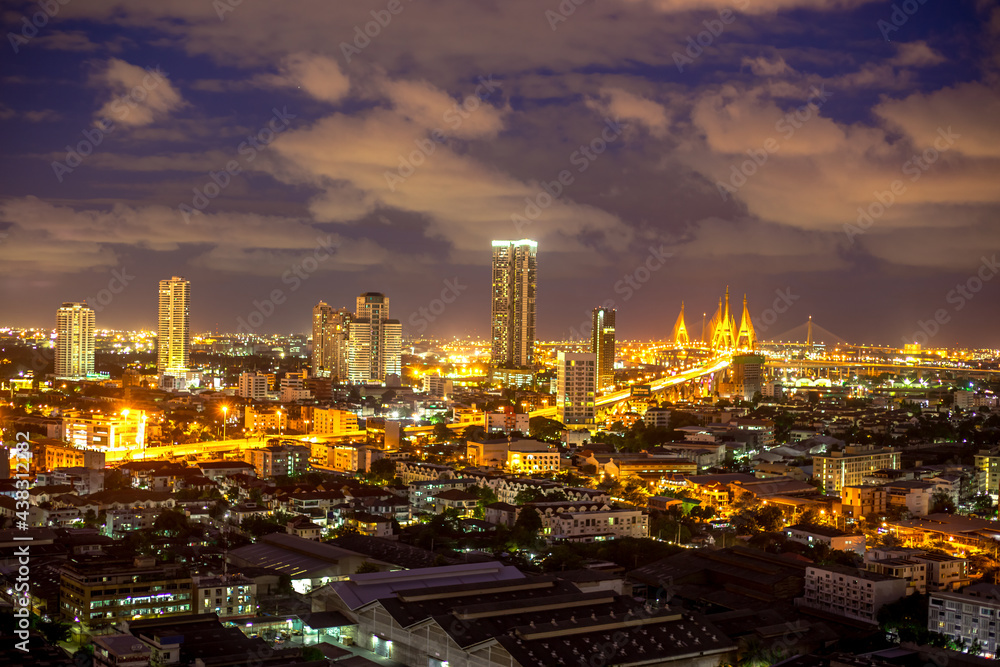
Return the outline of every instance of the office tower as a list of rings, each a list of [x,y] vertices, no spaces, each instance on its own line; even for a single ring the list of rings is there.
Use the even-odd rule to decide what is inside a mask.
[[[255,372],[244,372],[240,374],[238,396],[251,400],[265,400],[267,396],[268,384],[268,379],[266,375]]]
[[[312,360],[313,376],[346,379],[348,374],[349,328],[353,315],[345,309],[337,310],[322,301],[313,308],[312,343]]]
[[[524,239],[517,241],[492,241],[492,366],[511,368],[533,366],[534,356],[536,297],[536,242]]]
[[[158,360],[157,369],[160,374],[186,371],[188,367],[190,346],[189,321],[190,282],[175,276],[168,280],[161,280],[159,284],[158,349]]]
[[[766,358],[760,355],[745,354],[733,356],[730,370],[734,392],[745,400],[752,400],[755,394],[763,392],[763,380]]]
[[[402,328],[400,321],[388,319],[389,307],[389,299],[382,293],[367,292],[357,298],[356,312],[350,323],[349,330],[349,380],[355,383],[383,383],[388,375],[401,375]]]
[[[557,420],[568,427],[577,426],[592,426],[595,421],[596,371],[596,355],[592,353],[575,353],[559,352],[557,358],[557,394],[556,398]]]
[[[593,313],[591,352],[596,356],[597,388],[602,390],[613,386],[614,380],[616,310],[607,308],[594,308]]]
[[[83,378],[94,373],[94,344],[95,312],[84,302],[64,302],[57,312],[56,335],[55,375],[60,378]]]

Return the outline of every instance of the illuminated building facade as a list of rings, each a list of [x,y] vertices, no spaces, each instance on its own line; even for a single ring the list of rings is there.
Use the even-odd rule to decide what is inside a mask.
[[[345,309],[337,310],[322,301],[313,308],[312,331],[312,363],[313,375],[319,377],[329,377],[342,380],[348,378],[349,358],[350,326],[353,316]]]
[[[533,366],[535,361],[534,355],[536,300],[537,245],[535,241],[525,239],[517,241],[492,241],[492,264],[491,329],[492,335],[491,360],[494,367],[516,368]]]
[[[95,312],[84,302],[64,302],[57,312],[56,335],[55,374],[57,378],[73,379],[84,378],[94,373],[95,325]]]
[[[78,449],[94,449],[104,451],[109,462],[127,457],[129,453],[141,451],[145,444],[145,439],[147,415],[142,410],[123,410],[119,413],[104,414],[73,411],[67,412],[62,419],[63,439]]]
[[[900,468],[900,452],[889,449],[879,449],[869,446],[848,446],[844,450],[813,456],[813,474],[815,479],[820,482],[823,493],[830,495],[841,495],[844,487],[861,485],[865,475],[878,470]]]
[[[172,374],[188,370],[190,347],[189,314],[190,294],[190,281],[175,276],[170,279],[160,281],[159,286],[158,317],[158,358],[157,369],[160,374]]]
[[[349,379],[352,383],[375,384],[383,383],[389,375],[401,376],[402,328],[400,321],[388,319],[389,309],[389,299],[384,294],[372,292],[361,294],[357,299],[356,315],[349,324]]]
[[[103,556],[71,558],[60,569],[60,597],[63,616],[95,631],[132,619],[185,615],[192,613],[192,578],[184,574],[181,565],[155,565],[155,558],[113,559]]]
[[[569,427],[577,426],[581,427],[592,426],[595,421],[596,371],[596,356],[592,353],[575,353],[559,352],[557,359],[557,394],[556,398],[557,420]]]
[[[256,617],[257,584],[252,580],[239,575],[212,577],[197,577],[193,578],[194,600],[197,608],[193,613],[202,614],[214,613],[221,619],[247,618]]]
[[[356,432],[359,428],[357,415],[351,412],[334,408],[315,408],[312,412],[312,426],[309,433],[325,435],[339,435],[350,432]]]
[[[240,375],[238,392],[240,397],[248,399],[261,401],[266,399],[269,385],[269,380],[267,375],[255,372],[244,372]]]
[[[593,313],[591,340],[591,352],[595,355],[597,374],[597,388],[601,390],[614,386],[615,345],[616,331],[616,310],[607,308],[594,308]]]

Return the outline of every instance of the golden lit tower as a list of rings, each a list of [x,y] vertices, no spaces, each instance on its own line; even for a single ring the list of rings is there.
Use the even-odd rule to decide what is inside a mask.
[[[83,378],[94,373],[95,327],[95,312],[84,302],[64,302],[57,312],[55,369],[55,375],[59,378]]]
[[[492,338],[491,361],[494,367],[513,368],[534,366],[535,333],[537,242],[526,239],[515,241],[492,241],[492,257],[491,334]]]
[[[597,373],[597,389],[604,389],[614,385],[614,374],[616,326],[616,310],[607,308],[594,308],[593,313],[591,351],[595,356]]]
[[[168,280],[161,280],[159,284],[158,343],[158,372],[162,374],[188,370],[190,344],[189,323],[190,281],[175,276]]]
[[[345,309],[337,310],[322,301],[313,309],[312,346],[312,363],[313,375],[320,377],[329,377],[345,380],[348,375],[349,328],[353,315]]]
[[[746,294],[744,295],[742,316],[739,331],[736,337],[735,346],[740,349],[752,349],[756,347],[756,340],[754,328],[748,311]]]
[[[682,302],[680,313],[675,323],[673,331],[673,337],[675,345],[680,346],[686,346],[690,344],[689,336],[686,327],[684,317],[684,303]]]

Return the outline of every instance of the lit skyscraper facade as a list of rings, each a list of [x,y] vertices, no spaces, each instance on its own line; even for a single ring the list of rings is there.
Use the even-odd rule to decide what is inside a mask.
[[[524,239],[517,241],[492,241],[492,341],[491,354],[494,367],[515,368],[533,366],[535,359],[533,350],[535,338],[537,242]]]
[[[158,358],[157,369],[160,374],[184,371],[188,370],[190,346],[189,314],[190,294],[190,281],[175,276],[168,280],[161,280],[159,284],[158,341]]]
[[[557,387],[556,396],[557,420],[569,427],[585,427],[595,425],[596,377],[596,359],[594,353],[575,353],[559,352],[557,356]]]
[[[383,383],[388,375],[401,375],[402,327],[400,321],[388,319],[389,307],[389,298],[380,293],[369,292],[358,296],[355,316],[351,320],[349,328],[349,378],[352,383]]]
[[[615,344],[616,340],[615,328],[616,310],[607,308],[594,308],[593,313],[591,351],[596,357],[597,381],[597,388],[602,389],[612,386],[614,381]]]
[[[94,373],[95,321],[95,312],[84,302],[64,302],[57,312],[55,370],[55,375],[60,378],[83,378]]]
[[[350,323],[353,317],[346,309],[338,310],[321,301],[313,310],[312,337],[312,361],[313,375],[319,377],[331,377],[343,380],[348,377],[349,347],[349,333]]]

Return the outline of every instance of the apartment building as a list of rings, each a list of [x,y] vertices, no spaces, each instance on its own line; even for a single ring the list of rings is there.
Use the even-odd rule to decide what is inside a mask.
[[[199,614],[216,613],[220,619],[251,618],[257,615],[257,585],[253,580],[241,575],[230,575],[214,577],[193,577],[194,600],[196,607],[195,613]]]
[[[350,411],[333,408],[314,408],[312,412],[312,422],[309,432],[315,434],[338,436],[351,432],[359,431],[358,419],[356,414]]]
[[[155,558],[114,559],[103,556],[74,556],[60,568],[61,611],[65,617],[80,623],[90,630],[102,629],[130,619],[186,615],[192,613],[192,577],[184,574],[180,565],[155,565]]]
[[[790,540],[809,545],[822,544],[832,549],[848,551],[852,551],[863,556],[865,552],[865,536],[861,533],[848,533],[832,527],[807,524],[795,524],[784,529],[787,536]]]
[[[813,460],[813,477],[820,482],[824,493],[828,495],[841,495],[843,487],[861,485],[866,474],[883,469],[898,469],[900,465],[900,453],[896,450],[857,445],[845,447],[842,451],[837,451],[824,455],[814,455]]]
[[[884,488],[870,485],[849,485],[843,487],[841,492],[843,511],[844,515],[856,518],[867,516],[881,515],[885,513],[887,506],[887,494]]]
[[[593,511],[561,511],[552,518],[551,525],[544,530],[545,538],[551,542],[567,541],[580,542],[588,542],[610,540],[626,537],[648,537],[648,515],[640,510],[614,510],[609,509]]]
[[[909,582],[882,574],[837,565],[807,566],[803,598],[796,598],[796,604],[866,623],[877,624],[877,615],[882,606],[900,599],[906,595]]]
[[[956,642],[960,640],[969,646],[977,643],[982,649],[981,657],[993,659],[998,658],[997,624],[1000,620],[1000,586],[980,583],[966,587],[962,592],[935,592],[931,594],[928,607],[928,630],[945,635]]]
[[[976,471],[979,473],[979,491],[982,493],[987,493],[996,501],[1000,496],[1000,448],[993,448],[995,449],[981,450],[975,457],[974,463]]]
[[[273,445],[262,448],[246,450],[246,461],[254,466],[257,477],[264,478],[279,476],[295,476],[303,474],[308,471],[310,451],[309,447],[298,445]]]

